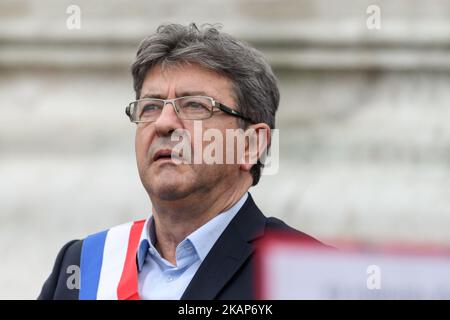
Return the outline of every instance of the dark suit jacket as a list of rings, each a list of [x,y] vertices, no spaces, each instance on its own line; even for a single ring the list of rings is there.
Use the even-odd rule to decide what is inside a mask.
[[[249,197],[214,245],[194,276],[181,298],[182,299],[225,299],[229,300],[238,299],[255,299],[254,253],[257,240],[262,238],[269,230],[288,232],[319,244],[317,240],[305,234],[290,227],[280,220],[275,218],[266,218],[258,208],[249,193]],[[68,266],[73,265],[79,266],[82,244],[82,240],[73,240],[65,245],[58,254],[51,274],[44,284],[38,299],[56,299],[60,300],[71,299],[78,299],[79,289],[68,289],[67,282],[68,278],[71,274],[66,272]]]

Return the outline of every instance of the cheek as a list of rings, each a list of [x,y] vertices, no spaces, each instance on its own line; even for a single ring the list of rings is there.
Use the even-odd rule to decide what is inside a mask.
[[[150,126],[145,127],[137,128],[135,138],[135,146],[136,154],[138,162],[141,162],[146,160],[148,150],[150,145],[153,138],[154,132]]]
[[[192,155],[197,158],[193,158],[193,160],[198,160],[198,157],[204,157],[206,152],[208,156],[212,156],[221,163],[225,163],[227,158],[226,159],[227,152],[232,152],[236,158],[236,150],[227,150],[227,130],[230,130],[231,137],[236,133],[233,131],[239,129],[235,120],[226,118],[224,119],[218,117],[216,121],[211,121],[205,122],[201,125],[197,125],[194,129],[194,125],[188,125],[185,127],[189,132],[191,136],[191,141]],[[216,154],[213,156],[208,153],[212,150],[217,150],[218,153],[221,149],[221,156]],[[233,137],[228,144],[234,149],[235,146]],[[219,134],[218,141],[214,138]],[[236,159],[232,161],[235,163]]]

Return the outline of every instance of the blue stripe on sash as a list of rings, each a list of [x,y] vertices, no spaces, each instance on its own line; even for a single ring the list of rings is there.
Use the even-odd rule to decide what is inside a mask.
[[[94,300],[97,298],[97,294],[102,264],[105,241],[108,230],[89,236],[85,239],[83,241],[80,264],[80,283],[79,300]]]

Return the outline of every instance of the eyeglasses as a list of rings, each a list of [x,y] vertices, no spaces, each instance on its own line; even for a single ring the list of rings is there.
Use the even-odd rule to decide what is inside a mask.
[[[178,117],[184,120],[204,120],[212,117],[215,112],[221,111],[233,116],[238,117],[251,123],[252,121],[239,112],[216,101],[213,98],[205,96],[185,96],[180,98],[170,99],[144,98],[131,102],[126,108],[126,114],[133,123],[147,123],[156,121],[161,114],[162,110],[167,103],[171,103],[173,106]]]

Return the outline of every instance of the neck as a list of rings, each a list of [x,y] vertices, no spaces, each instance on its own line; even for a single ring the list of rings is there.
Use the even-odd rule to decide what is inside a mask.
[[[215,217],[220,213],[229,209],[247,192],[249,186],[243,186],[240,188],[227,188],[227,192],[215,190],[210,191],[206,194],[191,194],[185,198],[172,201],[157,199],[151,199],[153,206],[153,215],[155,222],[155,229],[157,242],[156,247],[162,257],[176,265],[176,246],[190,234]]]

